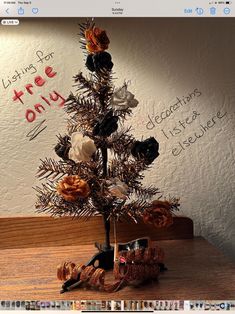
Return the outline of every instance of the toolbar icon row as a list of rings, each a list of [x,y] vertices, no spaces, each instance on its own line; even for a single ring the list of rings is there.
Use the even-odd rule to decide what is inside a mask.
[[[184,10],[184,14],[191,15],[194,13],[199,16],[203,16],[206,12],[206,10],[204,8],[198,7],[194,10],[193,8],[185,8]],[[215,7],[210,7],[209,10],[210,15],[214,16],[217,15],[217,8]],[[222,14],[229,15],[231,13],[231,9],[229,7],[225,7],[222,12],[224,13]]]
[[[19,7],[17,10],[18,15],[24,15],[25,13],[25,9],[23,7]],[[36,15],[37,14],[39,13],[39,8],[35,7],[31,9],[32,14]],[[11,14],[10,9],[11,8],[7,8],[6,10],[5,8],[5,12],[8,16],[9,15]]]
[[[25,11],[24,8],[20,7],[18,10],[18,14],[20,15],[24,15]],[[39,8],[35,7],[31,9],[32,13],[34,14],[38,14],[39,10]]]

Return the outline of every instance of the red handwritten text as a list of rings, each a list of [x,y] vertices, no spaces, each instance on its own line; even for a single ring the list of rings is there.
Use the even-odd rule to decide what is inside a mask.
[[[54,91],[48,94],[50,95],[47,97],[40,95],[41,100],[40,101],[40,102],[34,105],[34,109],[27,109],[25,113],[25,118],[29,123],[34,122],[37,116],[37,113],[41,113],[46,110],[45,105],[47,105],[51,107],[52,104],[56,102],[58,106],[59,107],[63,107],[65,100],[57,91]],[[46,83],[46,79],[41,76],[36,76],[34,79],[34,84],[29,83],[25,85],[25,89],[23,92],[22,90],[18,91],[14,90],[13,101],[18,101],[23,104],[24,104],[23,97],[27,92],[29,95],[34,95],[35,89],[35,87],[41,87]],[[51,66],[47,66],[44,72],[47,78],[51,79],[57,75],[57,71],[56,73]]]

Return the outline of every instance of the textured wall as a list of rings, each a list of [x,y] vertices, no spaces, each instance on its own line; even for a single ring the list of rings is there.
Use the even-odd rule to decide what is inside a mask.
[[[235,60],[235,39],[232,30],[235,26],[235,20],[229,19],[97,19],[97,23],[106,28],[111,40],[110,50],[115,64],[116,86],[122,84],[125,79],[131,81],[130,89],[141,103],[133,112],[133,118],[126,123],[132,124],[136,137],[140,138],[154,135],[160,143],[160,156],[146,176],[145,181],[156,185],[167,195],[180,196],[182,205],[181,213],[193,219],[196,233],[204,236],[235,259],[235,228],[234,193],[235,187],[234,168],[234,146]],[[49,92],[56,91],[66,98],[72,87],[72,76],[84,67],[82,52],[79,48],[77,19],[25,20],[17,27],[0,27],[1,96],[0,109],[1,120],[0,157],[1,170],[0,201],[0,216],[18,216],[35,215],[34,208],[35,196],[31,186],[36,185],[35,173],[41,157],[56,157],[52,149],[56,141],[56,134],[65,132],[65,115],[56,101],[49,106],[42,100],[41,96],[48,98]],[[12,100],[14,89],[22,91],[26,84],[33,83],[35,75],[43,75],[45,67],[51,65],[57,73],[56,77],[48,79],[43,87],[33,87],[33,95],[25,93],[22,97],[24,104]],[[36,115],[35,121],[30,123],[26,120],[25,115],[27,109],[33,110],[36,103],[42,103],[46,110]],[[37,124],[45,120],[42,125],[48,127],[32,141],[26,136]],[[52,58],[44,59],[43,63],[38,61],[37,51],[42,51],[45,56],[53,52]]]

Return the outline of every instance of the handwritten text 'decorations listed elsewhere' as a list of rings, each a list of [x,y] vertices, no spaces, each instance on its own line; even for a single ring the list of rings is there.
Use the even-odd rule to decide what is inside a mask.
[[[179,120],[175,118],[175,123],[172,127],[164,126],[160,130],[167,142],[174,139],[187,132],[183,139],[178,140],[178,142],[173,144],[171,151],[172,155],[176,157],[180,155],[200,139],[204,137],[209,131],[219,124],[222,119],[226,116],[227,112],[225,112],[221,109],[214,114],[207,118],[201,123],[202,118],[201,113],[197,110],[192,109],[191,113],[188,113],[186,117]],[[192,100],[196,99],[202,95],[202,92],[197,88],[186,96],[180,98],[176,96],[176,101],[166,109],[156,115],[151,117],[148,114],[148,120],[146,126],[147,130],[151,130],[154,128],[159,126],[170,117],[174,116],[179,112],[181,108],[191,105]],[[190,128],[195,127],[195,121],[199,120],[200,117],[200,122],[192,132],[190,132]]]

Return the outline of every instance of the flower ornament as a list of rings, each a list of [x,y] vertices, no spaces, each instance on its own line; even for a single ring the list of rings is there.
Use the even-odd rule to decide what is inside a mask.
[[[143,141],[136,141],[133,146],[131,150],[132,155],[137,158],[144,158],[146,163],[147,164],[151,164],[159,155],[159,151],[158,153],[159,148],[159,144],[154,137],[151,137]]]
[[[78,132],[74,132],[71,137],[71,147],[69,151],[69,159],[70,159],[76,162],[85,161],[89,161],[96,150],[96,147],[93,140],[86,136],[84,136],[80,133]]]
[[[111,105],[117,110],[124,110],[129,108],[133,108],[137,106],[139,102],[135,98],[134,94],[133,94],[127,90],[127,84],[125,84],[120,88],[115,89],[114,93],[113,93],[111,101]]]
[[[67,176],[62,179],[58,184],[57,188],[57,192],[67,201],[73,202],[77,200],[79,198],[84,198],[88,197],[91,191],[89,186],[87,182],[83,180],[78,176],[77,175],[73,175],[71,176]]]
[[[128,186],[118,178],[112,178],[106,181],[106,182],[108,186],[108,190],[111,195],[124,200],[127,198],[128,190]]]
[[[172,205],[170,202],[157,200],[152,202],[152,206],[144,211],[143,217],[143,221],[147,224],[147,223],[152,224],[157,228],[161,228],[168,227],[173,224],[173,219],[171,211]]]
[[[101,121],[97,122],[98,123],[94,126],[93,133],[94,136],[102,136],[107,137],[117,130],[118,126],[118,117],[113,115],[113,111],[111,109],[104,117]]]
[[[112,70],[113,66],[112,58],[110,54],[108,52],[104,51],[102,52],[98,52],[94,54],[89,54],[87,57],[86,61],[86,65],[89,70],[93,72],[95,71],[98,72],[103,69],[110,71]]]
[[[69,156],[68,158],[70,147],[71,149],[70,137],[66,135],[62,138],[61,138],[59,143],[56,145],[54,149],[57,155],[61,158],[65,160],[69,159]]]
[[[105,30],[100,29],[102,28],[97,27],[93,27],[86,30],[85,31],[85,38],[87,43],[86,44],[86,48],[90,53],[94,53],[106,50],[108,47],[110,42]]]

